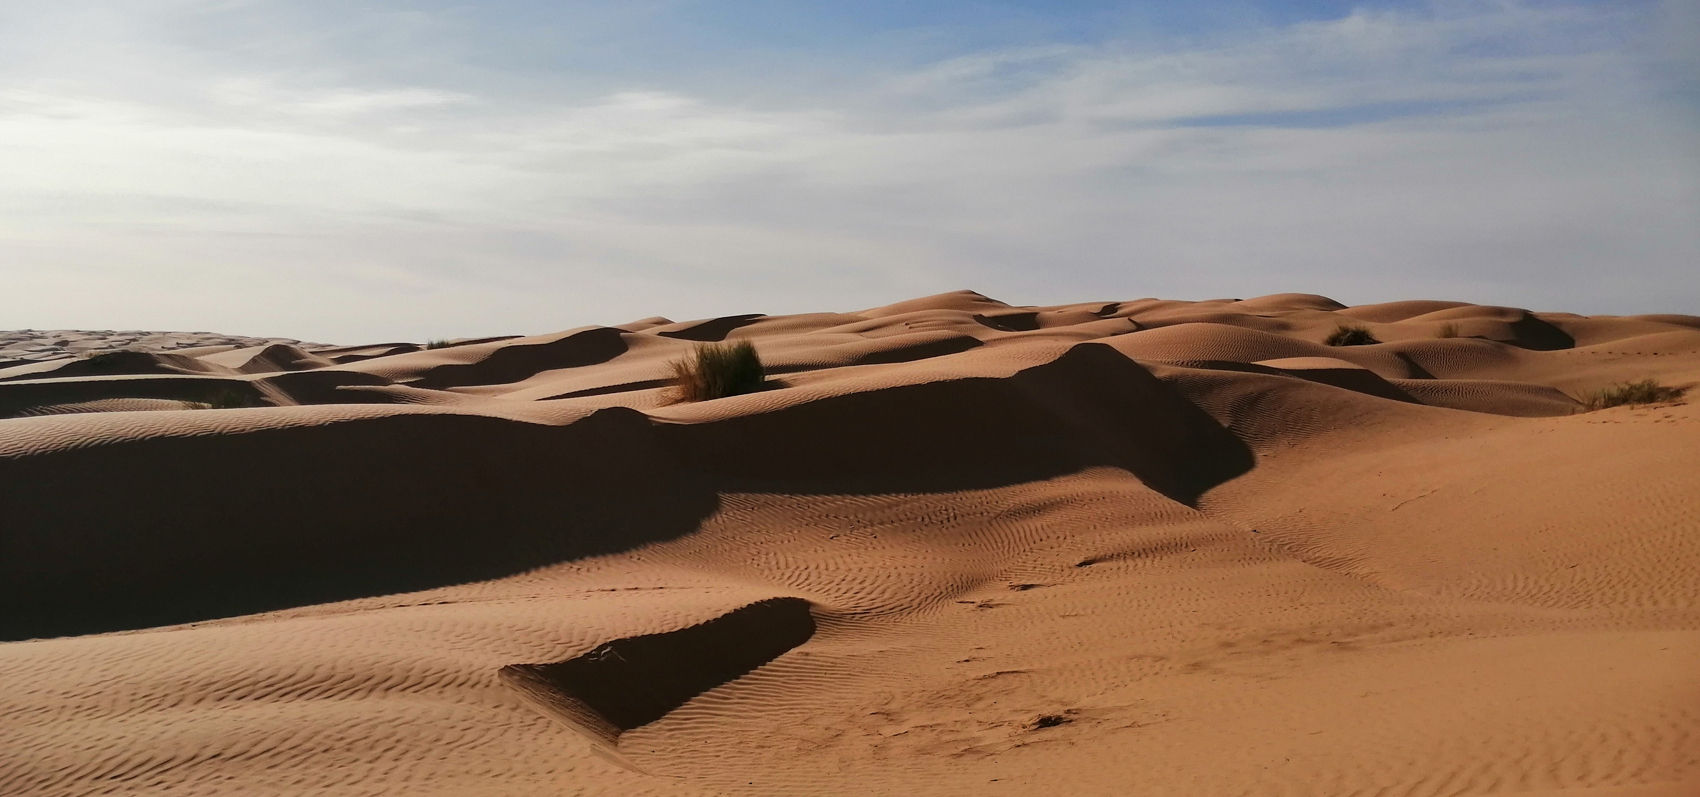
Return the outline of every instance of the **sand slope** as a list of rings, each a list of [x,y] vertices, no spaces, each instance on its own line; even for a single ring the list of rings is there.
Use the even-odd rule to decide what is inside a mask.
[[[0,370],[0,793],[9,794],[1354,794],[1700,794],[1700,411],[1692,401],[1582,413],[1576,397],[1621,379],[1700,384],[1700,317],[1586,317],[1428,300],[1355,307],[1304,294],[1203,302],[1145,300],[1024,308],[965,291],[848,313],[641,322],[431,348],[399,343],[324,348],[274,341],[21,363]],[[671,404],[668,365],[701,341],[752,339],[768,364],[771,390],[699,404]],[[1333,348],[1322,341],[1341,323],[1365,326],[1382,344]]]

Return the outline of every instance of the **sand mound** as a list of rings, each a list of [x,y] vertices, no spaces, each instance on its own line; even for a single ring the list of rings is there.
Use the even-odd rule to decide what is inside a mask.
[[[614,328],[596,327],[572,332],[423,351],[406,356],[365,361],[348,369],[379,375],[397,382],[428,389],[445,389],[458,387],[509,384],[522,381],[546,370],[581,367],[606,362],[626,352],[625,333]]]
[[[1152,299],[1020,308],[966,290],[855,312],[638,322],[524,337],[334,347],[216,338],[93,357],[11,358],[0,380],[0,788],[6,794],[172,793],[645,794],[1693,794],[1700,786],[1700,415],[1691,399],[1584,412],[1578,398],[1623,380],[1700,386],[1700,317],[1589,317],[1429,300],[1351,307],[1309,293],[1193,302]],[[669,365],[703,341],[752,341],[768,366],[766,391],[695,404],[672,404]],[[1339,325],[1365,326],[1381,343],[1335,347],[1323,343]],[[11,332],[7,345],[29,354],[67,344]]]
[[[995,312],[1010,309],[1009,305],[971,290],[964,290],[918,298],[862,311],[857,315],[873,318],[897,316],[920,311],[942,310],[969,313]]]
[[[286,344],[278,343],[256,348],[237,349],[202,356],[201,360],[206,363],[223,366],[245,374],[262,374],[313,369],[333,365],[333,360],[310,353],[298,347]]]
[[[273,344],[289,344],[312,348],[317,346],[287,339],[243,337],[203,332],[177,332],[62,330],[24,330],[5,332],[0,330],[0,366],[9,361],[20,363],[70,359],[99,353],[130,350],[148,352],[174,352],[197,355],[233,349],[260,347]]]
[[[185,355],[124,350],[100,353],[81,358],[54,360],[9,368],[0,371],[0,381],[32,380],[45,378],[96,377],[131,375],[151,375],[229,373],[231,369]]]
[[[1346,306],[1328,297],[1313,294],[1293,293],[1285,293],[1238,301],[1235,304],[1247,311],[1256,314],[1304,310],[1331,312],[1346,309]]]

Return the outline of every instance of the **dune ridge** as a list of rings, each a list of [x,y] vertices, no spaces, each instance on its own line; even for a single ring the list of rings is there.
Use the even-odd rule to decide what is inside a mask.
[[[330,347],[274,340],[38,361],[0,367],[0,703],[0,793],[972,794],[1694,794],[1700,785],[1700,411],[1691,400],[1584,412],[1581,398],[1614,382],[1650,378],[1684,389],[1700,383],[1700,317],[1591,317],[1427,300],[1352,307],[1309,293],[1193,302],[1147,299],[1023,308],[965,290],[854,312],[642,321],[534,336]],[[767,364],[770,390],[712,401],[672,404],[668,365],[704,341],[751,340]],[[1341,324],[1368,328],[1379,344],[1335,347],[1323,342]]]

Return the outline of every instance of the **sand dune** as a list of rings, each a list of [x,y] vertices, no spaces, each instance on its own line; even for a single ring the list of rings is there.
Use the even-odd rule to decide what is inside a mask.
[[[1584,412],[1581,397],[1621,380],[1700,385],[1700,317],[1592,317],[1428,300],[1353,307],[1306,293],[1194,302],[1148,299],[1023,308],[964,290],[856,312],[642,321],[524,337],[339,346],[178,335],[110,355],[46,357],[61,342],[7,332],[21,358],[0,372],[0,794],[1089,794],[1686,795],[1700,792],[1700,415],[1691,400]],[[673,403],[670,364],[703,341],[752,340],[768,365],[769,390],[701,403]],[[1362,326],[1381,343],[1327,346],[1339,325]]]

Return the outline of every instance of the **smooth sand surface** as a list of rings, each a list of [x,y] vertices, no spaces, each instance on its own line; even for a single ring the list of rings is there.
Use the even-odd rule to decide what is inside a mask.
[[[1585,412],[1576,398],[1621,380],[1700,384],[1700,317],[1590,317],[1426,300],[1350,308],[1310,294],[1201,302],[1155,300],[1019,308],[966,291],[847,313],[640,322],[446,346],[190,345],[0,367],[0,794],[687,795],[755,794],[1700,795],[1700,408],[1691,400]],[[753,340],[768,366],[770,390],[690,405],[670,402],[670,364],[702,341]],[[1342,323],[1365,326],[1381,344],[1331,348],[1322,341]]]

